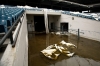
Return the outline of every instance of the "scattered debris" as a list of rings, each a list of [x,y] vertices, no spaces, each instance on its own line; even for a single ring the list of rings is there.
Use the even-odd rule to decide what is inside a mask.
[[[64,44],[68,47],[73,47],[77,48],[74,44],[70,43],[67,43],[63,40],[59,43]]]
[[[56,49],[45,49],[41,51],[45,56],[51,59],[57,59],[57,58],[60,54],[59,52],[58,54]]]
[[[41,51],[45,56],[51,59],[57,59],[58,57],[61,53],[67,55],[65,56],[72,57],[74,54],[74,52],[71,53],[68,49],[69,48],[73,48],[71,47],[76,48],[77,48],[74,44],[70,43],[66,43],[63,39],[59,44],[54,44],[49,46],[45,49]]]
[[[60,35],[66,35],[70,36],[70,34],[68,32],[64,31],[62,32],[51,32],[51,34]]]
[[[60,32],[56,32],[56,35],[61,35],[61,33]]]
[[[74,55],[74,51],[73,53],[65,54],[69,57],[72,57]]]

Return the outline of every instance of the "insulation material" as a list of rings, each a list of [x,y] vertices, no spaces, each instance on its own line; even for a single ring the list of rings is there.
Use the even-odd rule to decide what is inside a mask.
[[[69,57],[72,57],[74,54],[74,52],[71,53],[68,49],[69,48],[73,48],[71,49],[76,48],[77,48],[74,44],[70,43],[66,43],[63,39],[59,44],[54,44],[49,46],[45,49],[41,51],[43,54],[44,55],[48,58],[51,59],[55,59],[56,60],[60,54],[63,54]]]

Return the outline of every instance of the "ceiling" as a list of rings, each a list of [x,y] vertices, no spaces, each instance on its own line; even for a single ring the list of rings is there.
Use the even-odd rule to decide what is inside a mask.
[[[96,12],[100,12],[100,0],[5,0],[3,1],[1,0],[0,4],[9,5],[14,5],[12,6],[20,5],[25,6],[23,5],[28,5],[33,7],[37,7],[36,6],[40,8],[47,8],[54,9],[65,10],[74,11],[78,11],[82,12],[83,11]]]

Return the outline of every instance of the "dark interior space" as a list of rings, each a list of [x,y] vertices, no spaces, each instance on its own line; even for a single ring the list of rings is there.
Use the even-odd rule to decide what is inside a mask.
[[[53,21],[50,25],[51,29],[50,27],[50,31],[54,31],[55,29],[55,23]]]
[[[44,32],[45,30],[45,25],[44,20],[44,16],[34,16],[35,29],[36,32]]]
[[[67,31],[68,33],[68,23],[63,23],[59,24],[61,25],[61,31]]]

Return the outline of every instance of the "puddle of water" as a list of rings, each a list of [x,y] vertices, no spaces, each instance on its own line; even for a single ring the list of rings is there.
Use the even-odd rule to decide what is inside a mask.
[[[47,34],[49,35],[44,34],[40,33],[42,34],[29,34],[29,66],[84,66],[82,65],[87,66],[100,66],[100,61],[99,63],[100,59],[100,52],[98,51],[100,48],[100,42],[95,41],[83,38],[80,38],[79,42],[78,40],[77,42],[77,37],[73,35],[69,36],[71,37],[66,36],[62,35],[64,36],[60,36],[52,34]],[[61,54],[58,58],[57,60],[53,60],[49,59],[43,55],[40,51],[44,49],[48,46],[53,44],[58,43],[61,41],[63,40],[67,42],[70,42],[76,45],[78,48],[73,50],[75,53],[75,55],[74,56],[70,58],[71,57],[66,57],[65,55]]]

